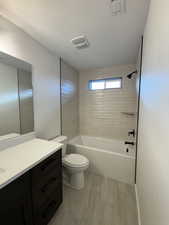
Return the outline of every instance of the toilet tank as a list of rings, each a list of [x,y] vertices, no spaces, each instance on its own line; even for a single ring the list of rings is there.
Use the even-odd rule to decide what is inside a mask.
[[[68,140],[66,136],[59,136],[57,137],[51,141],[56,141],[57,142],[63,144],[62,151],[62,157],[65,156],[66,153],[67,143]]]

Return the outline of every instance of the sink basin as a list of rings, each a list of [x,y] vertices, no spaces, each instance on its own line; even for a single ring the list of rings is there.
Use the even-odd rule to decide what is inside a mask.
[[[6,172],[6,170],[2,168],[0,168],[0,174]]]

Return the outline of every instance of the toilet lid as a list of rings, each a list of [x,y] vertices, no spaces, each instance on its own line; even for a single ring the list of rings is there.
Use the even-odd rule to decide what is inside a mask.
[[[89,161],[86,157],[79,154],[69,154],[65,156],[63,160],[63,162],[64,164],[69,166],[78,167],[85,166],[89,164]]]

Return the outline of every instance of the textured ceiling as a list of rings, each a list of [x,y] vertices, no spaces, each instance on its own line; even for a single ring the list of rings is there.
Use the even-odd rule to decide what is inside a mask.
[[[103,67],[110,66],[114,64],[126,64],[135,63],[137,57],[140,37],[143,33],[149,4],[149,0],[126,0],[126,11],[124,14],[117,16],[112,16],[110,5],[110,0],[39,0],[0,0],[1,13],[7,17],[11,21],[20,27],[26,32],[30,34],[33,38],[37,40],[57,55],[62,57],[70,64],[79,70],[98,67]],[[79,35],[86,35],[90,43],[90,48],[81,50],[75,49],[70,40]]]

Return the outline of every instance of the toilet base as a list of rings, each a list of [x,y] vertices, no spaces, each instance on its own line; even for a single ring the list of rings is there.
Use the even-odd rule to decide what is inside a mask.
[[[84,183],[85,185],[84,178],[84,172],[81,172],[73,174],[68,173],[67,170],[64,170],[63,175],[63,181],[64,185],[65,185],[73,189],[80,190],[84,188]]]
[[[72,174],[70,176],[70,185],[77,190],[79,190],[83,188],[84,188],[84,173],[82,172],[78,172],[80,173]]]

